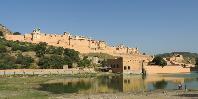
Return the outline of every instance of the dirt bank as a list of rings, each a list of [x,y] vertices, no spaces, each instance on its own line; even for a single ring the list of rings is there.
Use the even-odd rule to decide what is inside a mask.
[[[146,92],[130,93],[115,93],[107,94],[103,93],[97,94],[74,94],[62,95],[54,97],[52,98],[67,99],[198,99],[198,91],[187,91],[187,92],[183,90],[155,90],[157,91]]]

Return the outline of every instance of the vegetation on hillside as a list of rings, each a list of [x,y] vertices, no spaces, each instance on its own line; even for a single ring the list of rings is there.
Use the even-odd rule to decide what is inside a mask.
[[[170,57],[174,55],[175,54],[179,54],[183,56],[184,58],[184,63],[190,63],[195,64],[195,59],[198,58],[198,54],[197,53],[183,52],[174,52],[170,53],[159,54],[156,56],[165,57]]]
[[[21,35],[21,33],[19,32],[14,32],[13,35]]]
[[[2,31],[0,31],[0,36],[4,36],[4,35]]]
[[[86,67],[90,65],[90,61],[88,61],[86,57],[82,59],[79,56],[79,52],[76,51],[72,49],[69,49],[61,47],[48,46],[47,44],[42,42],[38,44],[34,44],[26,42],[12,41],[8,41],[3,38],[0,38],[0,69],[17,69],[33,68],[50,69],[62,69],[64,65],[68,65],[68,66],[72,67],[72,64],[77,63],[81,66]]]
[[[83,54],[83,56],[85,56],[96,57],[104,59],[110,59],[115,58],[117,57],[104,53],[90,53],[86,54]]]
[[[195,61],[195,66],[198,67],[198,58],[196,58]]]
[[[162,57],[158,56],[157,56],[152,60],[152,64],[153,63],[156,65],[162,66],[163,67],[167,65],[167,63]]]

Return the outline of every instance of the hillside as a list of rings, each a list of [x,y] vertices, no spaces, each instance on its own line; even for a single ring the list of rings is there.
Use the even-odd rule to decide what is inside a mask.
[[[1,24],[0,25],[0,36],[7,34],[12,34],[12,32],[5,26]]]
[[[84,67],[89,65],[90,67],[90,62],[86,57],[82,59],[79,56],[80,53],[79,52],[72,49],[70,49],[59,47],[49,46],[45,43],[42,42],[38,44],[34,44],[26,42],[10,41],[3,39],[5,38],[0,38],[0,69],[22,69],[27,68],[25,69],[31,68],[38,69],[36,68],[46,69],[50,68],[51,69],[62,69],[64,65],[67,65],[71,67],[74,66],[71,64],[76,63],[79,65],[77,66],[82,66]]]
[[[174,55],[172,54],[178,54],[183,55],[185,61],[183,62],[188,63],[189,63],[189,62],[193,64],[195,64],[195,58],[198,58],[198,54],[197,53],[183,52],[170,52],[172,53],[167,53],[155,55],[157,56],[166,57],[170,57]]]

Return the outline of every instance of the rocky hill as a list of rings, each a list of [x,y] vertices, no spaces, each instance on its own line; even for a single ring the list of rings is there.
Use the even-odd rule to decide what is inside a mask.
[[[198,58],[198,54],[197,53],[183,52],[173,52],[169,53],[159,54],[156,56],[167,57],[165,58],[173,56],[175,54],[179,54],[183,56],[185,61],[185,63],[189,63],[189,62],[193,64],[195,64],[195,58]]]
[[[1,24],[0,25],[0,33],[4,34],[2,35],[8,34],[12,34],[12,32],[5,26]]]

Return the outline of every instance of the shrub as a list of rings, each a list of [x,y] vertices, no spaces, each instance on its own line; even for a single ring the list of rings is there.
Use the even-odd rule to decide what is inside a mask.
[[[62,69],[64,64],[65,64],[64,58],[58,55],[53,55],[49,57],[44,57],[39,59],[38,67],[39,66],[41,67],[39,68],[46,69]]]
[[[87,67],[91,65],[91,61],[87,59],[89,58],[85,56],[83,59],[78,62],[78,66],[83,67]]]
[[[33,63],[34,62],[33,58],[32,58],[28,56],[24,56],[21,54],[20,53],[17,57],[16,62],[16,64],[21,64],[21,68],[29,68],[32,62]]]
[[[35,51],[37,56],[39,57],[43,57],[46,52],[46,49],[47,43],[43,42],[41,42],[35,46]]]
[[[66,60],[67,58],[68,60],[68,56],[70,58],[72,63],[78,62],[80,60],[79,53],[79,52],[72,49],[70,49],[66,48],[65,50],[64,48],[64,53],[63,54]]]
[[[6,46],[2,45],[0,45],[0,53],[6,53],[7,51]]]
[[[198,67],[198,58],[196,58],[195,61],[195,66]]]
[[[167,65],[167,62],[161,57],[158,56],[156,57],[151,61],[156,65],[159,65],[163,67]]]
[[[21,33],[19,32],[14,32],[13,35],[21,35]]]

